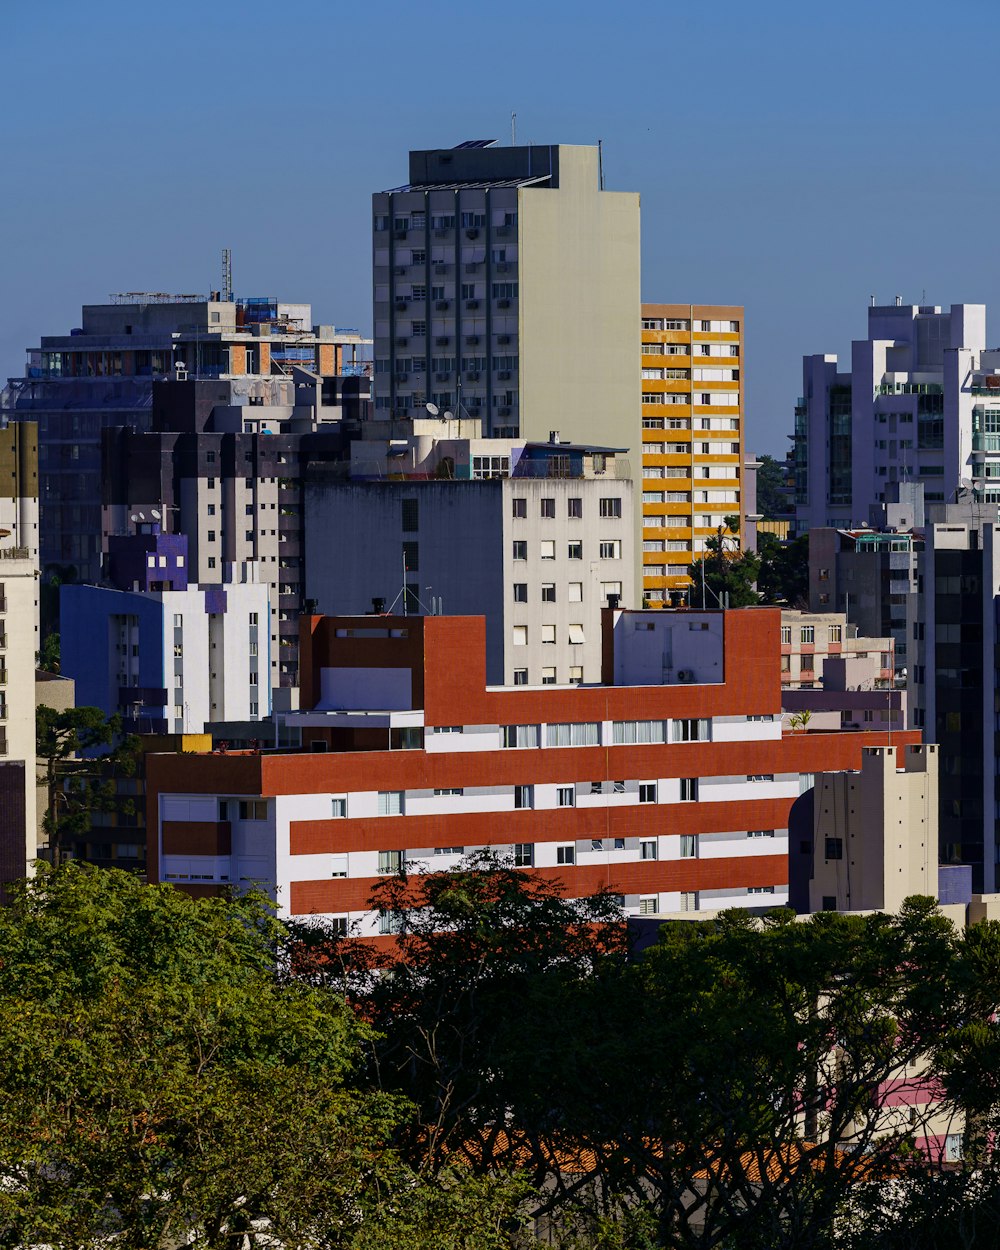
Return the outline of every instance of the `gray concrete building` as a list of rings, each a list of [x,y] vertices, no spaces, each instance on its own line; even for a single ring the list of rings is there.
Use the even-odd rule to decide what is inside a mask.
[[[525,444],[502,440],[451,439],[431,440],[418,433],[407,439],[386,440],[377,454],[367,442],[352,448],[352,463],[367,479],[346,477],[342,466],[313,467],[305,492],[305,593],[321,614],[348,615],[372,610],[486,615],[488,680],[494,684],[564,684],[601,681],[601,609],[613,602],[630,603],[634,594],[633,485],[614,450],[566,443]],[[395,480],[384,480],[384,455],[395,461]]]

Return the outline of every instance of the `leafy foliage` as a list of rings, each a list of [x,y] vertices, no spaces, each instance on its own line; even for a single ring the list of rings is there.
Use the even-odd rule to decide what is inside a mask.
[[[760,466],[757,471],[757,510],[766,519],[775,519],[787,516],[792,511],[789,492],[784,488],[788,473],[784,463],[769,455],[765,454],[758,457]]]
[[[784,544],[773,534],[759,532],[757,546],[760,565],[757,581],[757,587],[762,602],[770,604],[784,603],[796,608],[808,606],[809,582],[809,539],[806,533]]]

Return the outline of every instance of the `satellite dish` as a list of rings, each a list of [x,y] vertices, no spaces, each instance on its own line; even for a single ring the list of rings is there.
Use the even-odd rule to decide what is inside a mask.
[[[154,519],[159,520],[161,519],[161,514],[160,510],[156,509],[151,509],[151,514]]]
[[[439,409],[437,405],[431,402],[427,402],[425,405],[426,411],[433,417],[439,416]]]
[[[449,421],[454,419],[454,413],[446,410],[442,415],[442,420]]]
[[[130,514],[130,519],[133,523],[138,522],[139,518],[138,514],[132,513],[134,514]]]
[[[966,489],[972,489],[974,484],[970,479],[966,478],[962,478],[960,481],[961,486]]]

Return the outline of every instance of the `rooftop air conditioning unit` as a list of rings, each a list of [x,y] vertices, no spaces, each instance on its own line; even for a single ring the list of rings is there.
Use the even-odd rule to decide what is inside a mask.
[[[695,678],[694,670],[686,669],[679,669],[676,674],[678,683],[689,684],[693,682]]]
[[[511,301],[508,299],[499,299],[498,302],[498,307],[502,309],[509,308]]]
[[[479,306],[479,302],[476,298],[467,300],[465,305],[467,309],[477,309]]]
[[[498,380],[509,380],[511,377],[511,372],[506,370],[498,372]]]
[[[446,300],[438,300],[436,303],[436,309],[439,311],[443,311],[447,310],[449,306],[449,302]]]

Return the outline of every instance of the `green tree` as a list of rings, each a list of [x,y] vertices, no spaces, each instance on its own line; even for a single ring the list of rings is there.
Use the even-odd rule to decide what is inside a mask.
[[[37,667],[43,671],[57,674],[60,670],[60,636],[57,632],[51,631],[44,635],[40,651],[36,655]]]
[[[704,586],[704,605],[709,609],[725,606],[736,608],[755,605],[760,601],[755,586],[760,568],[760,559],[752,552],[738,550],[736,538],[721,528],[716,537],[706,540],[706,555],[690,563],[688,571],[693,583],[690,592],[690,604],[700,608],[703,598],[702,591]],[[735,524],[728,527],[735,529]]]
[[[788,516],[792,510],[789,494],[785,488],[788,472],[784,463],[765,453],[759,457],[760,466],[757,471],[757,510],[766,519],[775,519]]]
[[[3,1245],[122,1246],[127,1250],[281,1246],[287,1250],[436,1245],[463,1250],[507,1246],[524,1188],[516,1179],[476,1180],[460,1167],[446,1168],[433,1185],[404,1164],[390,1143],[410,1113],[405,1099],[367,1087],[357,1079],[371,1030],[330,990],[275,976],[275,948],[284,938],[264,897],[194,899],[170,887],[145,887],[128,875],[71,864],[22,884],[0,916],[0,1237]]]
[[[758,532],[757,548],[760,564],[757,579],[757,586],[762,602],[770,604],[783,603],[795,608],[808,606],[809,586],[809,539],[806,533],[783,544],[774,534]]]
[[[138,765],[138,737],[122,733],[122,722],[119,716],[106,717],[99,708],[79,707],[60,711],[41,705],[36,710],[36,748],[39,782],[45,786],[47,798],[43,827],[48,835],[49,859],[57,866],[64,858],[71,840],[89,831],[93,811],[134,814],[134,800],[120,793],[118,784],[121,779],[135,777]]]

